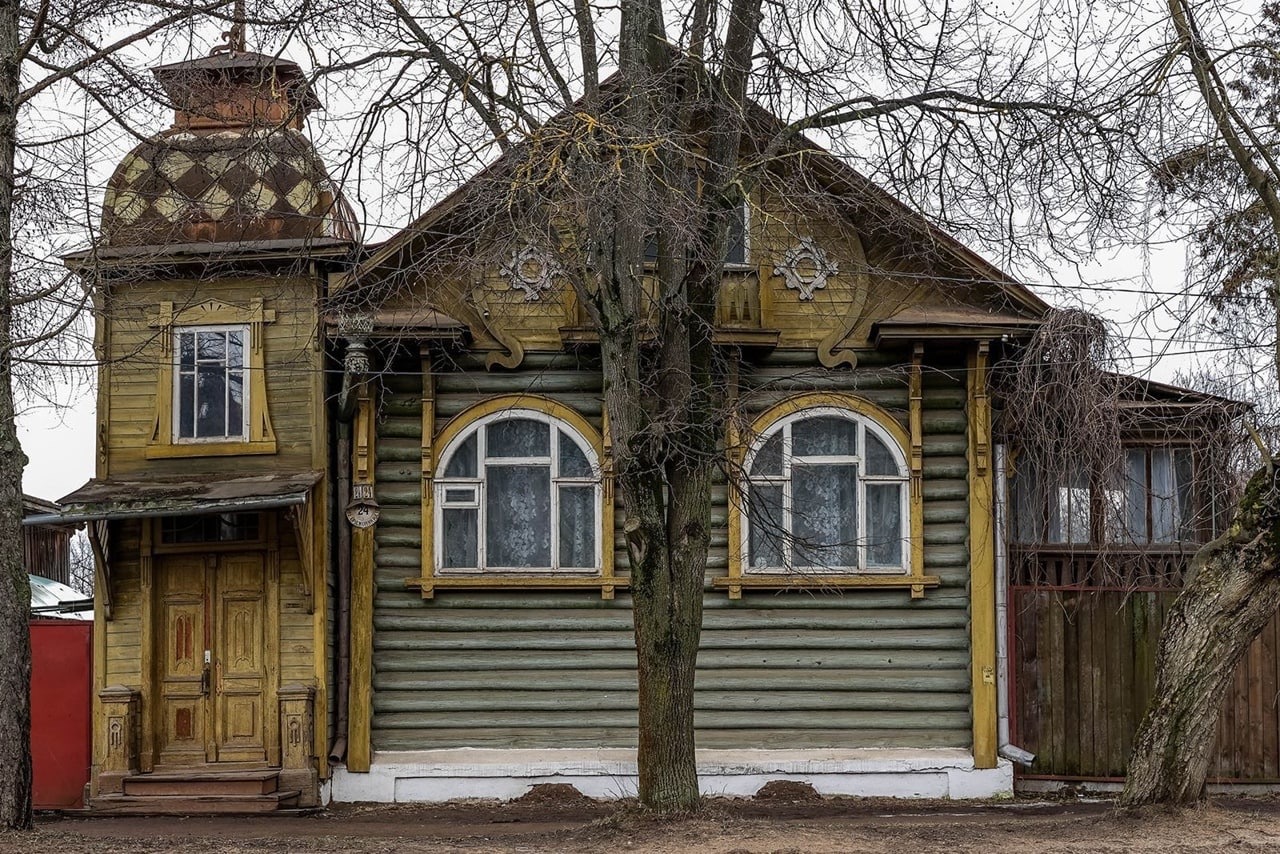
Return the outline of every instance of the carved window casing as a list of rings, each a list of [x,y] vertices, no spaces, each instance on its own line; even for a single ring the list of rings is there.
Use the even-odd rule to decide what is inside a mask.
[[[269,414],[265,377],[264,326],[275,321],[275,310],[267,310],[259,297],[244,307],[213,300],[176,310],[172,302],[162,302],[150,325],[157,330],[162,349],[158,374],[155,412],[146,450],[147,458],[218,456],[276,453],[277,445]]]
[[[728,590],[730,598],[739,598],[745,589],[794,589],[836,587],[906,587],[916,599],[941,579],[923,574],[923,504],[918,409],[920,396],[912,394],[909,432],[882,409],[855,395],[816,392],[797,395],[776,405],[755,419],[743,443],[731,436],[730,445],[739,476],[732,485],[729,510],[729,575],[714,580],[715,586]]]
[[[455,416],[439,433],[423,442],[422,576],[405,580],[429,599],[441,588],[585,588],[598,590],[602,598],[612,599],[616,589],[627,587],[627,579],[614,576],[612,466],[606,418],[603,433],[574,410],[546,397],[519,394],[491,398]],[[434,431],[427,427],[423,437],[431,437]]]

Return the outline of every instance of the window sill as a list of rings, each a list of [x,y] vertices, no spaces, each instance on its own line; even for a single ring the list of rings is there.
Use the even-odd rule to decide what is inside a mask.
[[[240,456],[272,454],[277,453],[277,445],[274,439],[257,441],[201,442],[148,445],[145,451],[145,459],[163,459]]]
[[[629,587],[628,579],[614,576],[532,575],[522,575],[518,576],[493,574],[489,575],[476,574],[463,576],[457,575],[434,576],[422,578],[409,578],[405,580],[406,587],[419,590],[423,599],[432,599],[437,589],[588,589],[599,590],[602,599],[613,599],[616,590]]]
[[[925,588],[935,588],[941,585],[941,579],[936,576],[893,574],[889,575],[866,574],[798,575],[779,575],[754,575],[718,577],[713,580],[713,586],[718,589],[727,589],[730,599],[740,599],[744,590],[756,589],[781,591],[867,588],[890,589],[909,589],[913,598],[923,598]]]

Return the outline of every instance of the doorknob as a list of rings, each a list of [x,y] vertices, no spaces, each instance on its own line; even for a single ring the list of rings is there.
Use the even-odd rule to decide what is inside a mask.
[[[206,696],[210,693],[211,681],[211,672],[210,668],[211,662],[211,650],[204,650],[204,657],[203,668],[201,673],[200,690],[202,695]]]

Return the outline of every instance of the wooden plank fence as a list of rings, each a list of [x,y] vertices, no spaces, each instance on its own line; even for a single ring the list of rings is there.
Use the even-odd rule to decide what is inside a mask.
[[[1087,588],[1072,589],[1014,586],[1010,590],[1012,741],[1037,755],[1035,765],[1018,773],[1024,777],[1098,781],[1123,778],[1135,730],[1147,706],[1154,681],[1154,664],[1160,627],[1178,591],[1167,589],[1128,590]],[[1280,619],[1272,620],[1236,670],[1219,723],[1215,759],[1210,774],[1211,781],[1280,784]]]

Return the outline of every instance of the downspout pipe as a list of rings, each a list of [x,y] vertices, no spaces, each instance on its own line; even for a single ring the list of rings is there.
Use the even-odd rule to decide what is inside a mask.
[[[346,343],[341,386],[336,403],[337,416],[336,507],[342,512],[351,500],[351,424],[355,415],[361,390],[367,381],[371,368],[367,342],[373,323],[367,315],[342,315],[339,319],[339,333]],[[338,518],[337,545],[335,653],[336,706],[334,737],[329,750],[330,762],[345,761],[348,740],[350,679],[351,529],[339,513]]]
[[[1007,538],[1007,447],[1003,443],[995,445],[994,464],[994,482],[995,504],[994,512],[995,540],[995,579],[997,655],[998,754],[1004,758],[1025,766],[1031,766],[1036,755],[1010,743],[1010,701],[1008,609],[1008,586],[1009,580]]]

